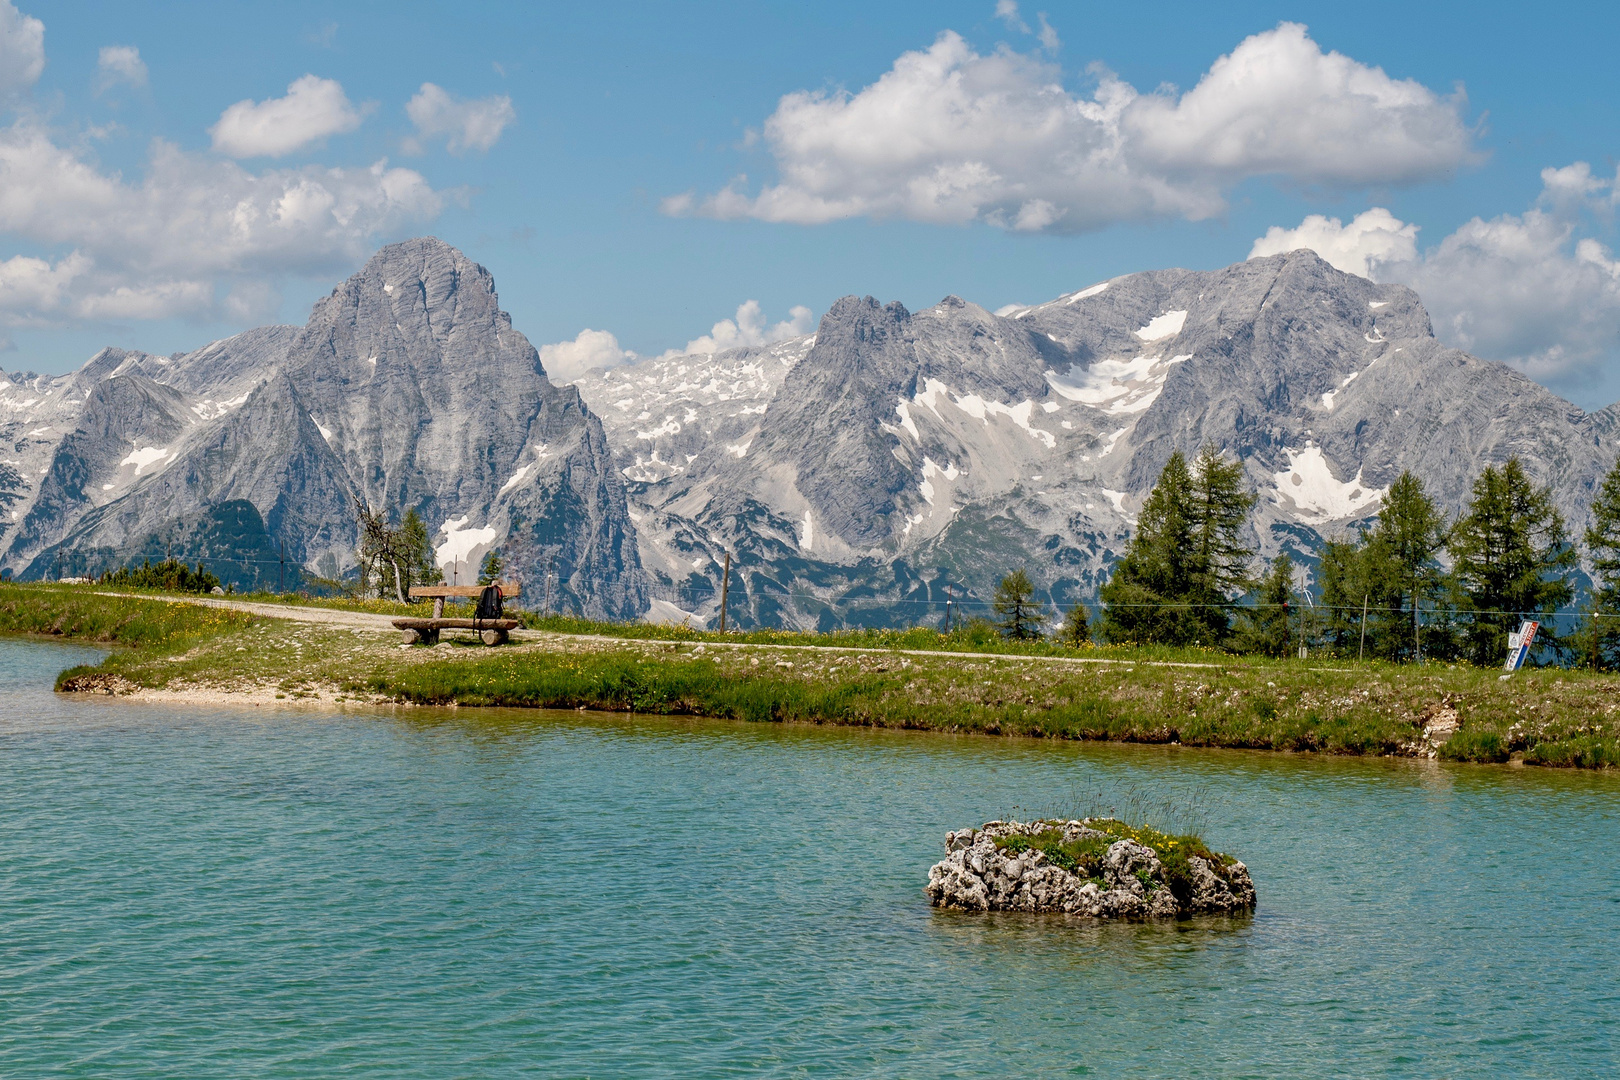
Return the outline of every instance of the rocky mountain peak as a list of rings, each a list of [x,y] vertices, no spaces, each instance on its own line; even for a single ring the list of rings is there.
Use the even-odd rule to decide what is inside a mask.
[[[904,621],[939,614],[947,580],[986,596],[1002,572],[1024,565],[1059,604],[1091,597],[1133,531],[1136,512],[1172,452],[1196,453],[1207,442],[1242,463],[1257,502],[1251,540],[1265,556],[1285,548],[1308,564],[1323,538],[1340,536],[1376,512],[1381,495],[1404,468],[1417,473],[1449,513],[1460,508],[1479,469],[1517,454],[1538,482],[1551,484],[1572,527],[1580,528],[1595,480],[1613,462],[1620,407],[1590,417],[1510,369],[1447,348],[1434,338],[1428,314],[1414,291],[1343,273],[1310,251],[1296,251],[1210,271],[1172,269],[1125,275],[998,316],[955,295],[916,313],[866,297],[843,297],[823,317],[813,345],[787,372],[774,396],[750,404],[754,428],[718,446],[688,439],[682,466],[655,470],[629,458],[653,432],[618,428],[620,457],[639,480],[633,491],[645,561],[687,592],[722,548],[734,551],[758,618],[830,626],[846,617]],[[587,400],[609,404],[631,385],[638,401],[656,398],[664,376],[635,364],[587,389]],[[856,611],[828,612],[845,589],[867,598]]]
[[[285,543],[291,559],[329,576],[354,563],[353,496],[392,518],[415,509],[427,524],[447,577],[472,571],[486,552],[500,547],[519,578],[553,574],[558,598],[569,607],[598,614],[639,615],[645,596],[623,489],[598,422],[572,387],[555,387],[544,375],[535,349],[502,312],[491,273],[439,239],[421,238],[387,246],[316,305],[306,327],[265,327],[168,359],[105,349],[78,376],[92,405],[70,398],[68,383],[50,393],[70,403],[50,408],[100,427],[107,383],[154,384],[175,400],[126,406],[138,418],[118,428],[128,445],[93,456],[52,428],[38,428],[44,476],[62,475],[61,496],[30,500],[29,520],[48,517],[52,526],[15,529],[4,536],[6,564],[37,573],[65,548],[103,561],[145,552],[160,537],[201,537],[219,532],[175,524],[205,520],[223,503],[250,503],[255,513],[226,515],[270,530],[249,546]]]

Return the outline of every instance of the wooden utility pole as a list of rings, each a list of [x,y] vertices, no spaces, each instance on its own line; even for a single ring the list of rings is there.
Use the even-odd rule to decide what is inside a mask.
[[[1365,640],[1365,623],[1368,611],[1368,594],[1364,593],[1364,603],[1360,626],[1360,644],[1358,652],[1358,662],[1364,660]]]
[[[951,632],[954,597],[953,588],[950,582],[947,580],[947,601],[945,611],[945,632],[947,635]]]
[[[1414,663],[1421,663],[1421,649],[1419,631],[1419,618],[1418,595],[1417,591],[1414,587],[1413,596],[1413,630],[1414,652]]]
[[[285,593],[284,581],[285,563],[286,559],[285,540],[283,538],[280,546],[280,556],[278,566],[278,593]]]
[[[729,578],[731,562],[731,556],[728,550],[724,556],[724,564],[720,610],[720,633],[725,635],[727,627],[727,611],[729,592]]]

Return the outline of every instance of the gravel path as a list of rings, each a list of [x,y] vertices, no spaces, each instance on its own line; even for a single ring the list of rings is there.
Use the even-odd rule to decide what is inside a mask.
[[[1183,668],[1218,668],[1221,664],[1183,661],[1158,661],[1118,658],[1064,657],[915,649],[889,649],[849,646],[833,646],[706,641],[701,644],[708,649],[721,649],[895,654],[958,659],[988,659],[1060,665],[1117,664]],[[378,632],[397,633],[391,622],[396,616],[313,607],[232,600],[213,597],[184,597],[176,600],[214,607],[232,608],[264,616]],[[587,642],[619,645],[646,644],[643,640],[597,635],[582,635],[529,631],[513,631],[513,641],[533,643],[556,642]]]
[[[213,597],[164,597],[173,602],[183,602],[212,607],[239,610],[263,616],[363,630],[398,633],[392,625],[394,616],[374,613],[345,611],[325,608],[232,600]],[[106,592],[98,595],[123,597],[129,594]]]

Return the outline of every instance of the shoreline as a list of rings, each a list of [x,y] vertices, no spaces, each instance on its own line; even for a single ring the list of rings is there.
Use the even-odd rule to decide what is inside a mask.
[[[75,677],[117,678],[118,695],[150,703],[315,707],[428,705],[578,710],[1148,744],[1606,768],[1620,762],[1620,745],[1608,719],[1620,716],[1620,677],[1551,669],[1523,671],[1504,683],[1495,671],[1461,667],[1258,660],[1250,657],[1186,660],[1134,654],[1088,657],[860,646],[850,643],[711,641],[692,635],[658,638],[630,626],[625,637],[528,629],[498,649],[447,638],[435,647],[399,645],[384,613],[256,604],[186,603],[187,599],[21,586],[0,586],[0,628],[118,647],[100,664],[67,670],[57,684],[67,690]]]

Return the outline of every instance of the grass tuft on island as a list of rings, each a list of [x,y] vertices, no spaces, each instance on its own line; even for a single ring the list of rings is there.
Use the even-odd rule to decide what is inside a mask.
[[[1593,768],[1620,764],[1620,681],[1613,676],[1555,669],[1521,671],[1503,683],[1497,671],[1458,666],[1279,660],[1179,651],[1173,656],[1122,648],[1073,651],[1048,643],[1039,651],[961,645],[933,631],[860,631],[831,635],[764,633],[728,636],[681,629],[545,619],[519,643],[496,649],[446,642],[437,648],[400,648],[394,635],[363,629],[294,622],[156,596],[103,596],[82,587],[0,584],[0,630],[50,634],[124,646],[88,671],[115,674],[142,691],[230,697],[269,689],[278,697],[449,705],[566,708],[1059,738],[1348,754],[1386,754]]]
[[[1230,866],[1237,861],[1234,857],[1212,851],[1196,833],[1172,834],[1147,825],[1133,826],[1117,819],[1088,817],[1079,820],[1081,824],[1105,835],[1084,837],[1073,841],[1065,841],[1067,821],[1050,819],[1033,823],[1050,827],[1033,835],[1014,835],[995,838],[997,849],[1015,854],[1030,850],[1039,851],[1054,865],[1104,886],[1103,861],[1109,847],[1118,840],[1132,840],[1153,850],[1163,867],[1166,880],[1178,897],[1184,897],[1192,891],[1193,872],[1189,857],[1200,857],[1219,867]]]

